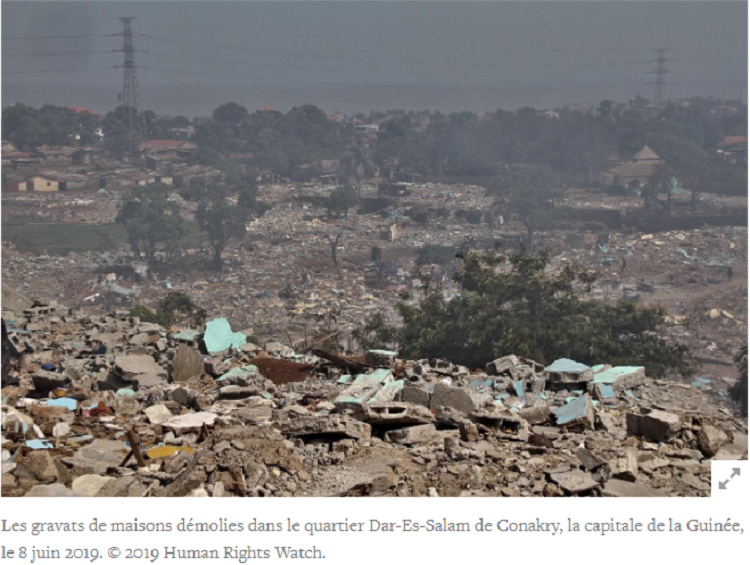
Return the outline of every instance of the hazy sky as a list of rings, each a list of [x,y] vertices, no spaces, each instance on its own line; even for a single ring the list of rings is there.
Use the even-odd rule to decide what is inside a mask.
[[[163,1],[159,2],[2,2],[2,105],[20,102],[36,106],[46,103],[87,107],[102,113],[115,107],[122,84],[122,44],[120,16],[134,16],[135,47],[137,64],[143,107],[167,115],[207,116],[220,102],[235,101],[252,110],[266,106],[285,111],[298,104],[313,103],[328,111],[367,112],[373,109],[490,110],[528,106],[547,108],[570,102],[597,103],[602,99],[626,100],[640,94],[651,98],[655,48],[669,48],[667,96],[736,94],[747,89],[747,2],[692,2],[570,2],[280,2]],[[103,37],[55,38],[49,36],[93,36]]]

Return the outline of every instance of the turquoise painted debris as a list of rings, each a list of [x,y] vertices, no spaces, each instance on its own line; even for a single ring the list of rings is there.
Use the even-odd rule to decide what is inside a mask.
[[[588,366],[566,358],[562,358],[557,360],[547,367],[545,371],[557,373],[575,373],[584,371],[589,368]]]
[[[236,367],[227,372],[217,379],[216,378],[217,382],[221,382],[229,380],[236,378],[244,378],[257,376],[258,372],[256,365],[247,365],[242,367]]]
[[[54,445],[48,440],[44,439],[35,439],[26,441],[26,446],[30,448],[35,450],[42,449],[53,449]]]
[[[206,323],[206,330],[204,336],[204,340],[208,354],[220,353],[232,348],[238,350],[245,344],[247,339],[245,335],[239,332],[233,332],[227,318],[217,318]]]
[[[589,396],[585,394],[578,398],[566,398],[566,404],[551,411],[555,417],[557,425],[564,425],[575,421],[587,417],[587,412],[589,401]]]
[[[77,404],[76,400],[69,398],[61,398],[57,399],[51,399],[47,401],[47,406],[59,406],[67,408],[70,411],[74,412],[77,408]]]

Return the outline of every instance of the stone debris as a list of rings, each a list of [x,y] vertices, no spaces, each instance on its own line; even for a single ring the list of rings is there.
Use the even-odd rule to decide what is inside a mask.
[[[142,323],[124,310],[101,315],[35,301],[32,306],[13,300],[24,307],[24,316],[16,314],[9,335],[24,361],[14,360],[2,390],[2,496],[188,496],[192,497],[279,496],[709,496],[711,460],[747,458],[747,423],[734,418],[730,403],[708,388],[679,382],[651,380],[642,367],[585,366],[567,358],[545,366],[515,355],[500,357],[478,372],[440,359],[403,360],[393,351],[373,350],[360,357],[344,357],[309,346],[298,351],[277,341],[257,346],[250,332],[234,332],[225,318],[210,321],[201,329],[169,329]]]

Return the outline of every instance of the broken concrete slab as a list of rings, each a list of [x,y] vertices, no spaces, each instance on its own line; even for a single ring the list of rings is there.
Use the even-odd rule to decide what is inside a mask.
[[[161,404],[157,404],[149,407],[144,410],[144,412],[148,418],[150,423],[155,424],[162,424],[167,421],[175,415],[165,405]]]
[[[574,361],[566,358],[560,358],[544,369],[548,374],[548,379],[547,388],[554,391],[566,389],[570,390],[577,389],[585,389],[587,385],[594,377],[592,369],[586,365]]]
[[[76,478],[72,483],[71,487],[72,491],[90,497],[94,497],[109,483],[115,480],[115,478],[92,474],[88,474]]]
[[[593,375],[593,379],[588,385],[588,389],[589,393],[594,394],[596,390],[603,391],[596,397],[602,400],[607,397],[602,394],[608,390],[601,385],[607,385],[616,394],[628,389],[634,388],[645,383],[647,379],[644,366],[616,366],[598,372]]]
[[[513,355],[508,355],[494,360],[486,365],[485,370],[489,376],[500,375],[509,371],[516,366],[521,364],[521,362],[517,356]]]
[[[588,492],[600,485],[589,474],[579,470],[572,470],[574,471],[550,474],[550,480],[564,490],[567,494],[579,494]]]
[[[631,449],[625,450],[624,457],[617,458],[609,462],[612,478],[630,482],[634,482],[637,480],[639,467],[636,452]]]
[[[385,435],[386,442],[408,445],[412,445],[436,442],[442,439],[440,435],[433,424],[425,424],[388,431]]]
[[[680,431],[682,426],[680,417],[674,414],[659,410],[653,410],[646,414],[639,414],[628,412],[626,418],[627,432],[633,435],[646,437],[649,440],[658,442],[671,437]]]
[[[115,370],[117,375],[123,380],[127,382],[136,382],[140,385],[145,386],[155,382],[160,383],[166,379],[167,375],[166,371],[149,355],[128,355],[115,357]]]
[[[557,426],[577,427],[581,427],[589,430],[593,430],[595,426],[594,411],[589,394],[583,394],[581,397],[575,398],[562,406],[551,410]]]
[[[75,492],[72,490],[59,483],[53,483],[55,484],[43,485],[37,485],[30,489],[23,497],[49,497],[53,498],[62,497],[85,497],[86,495],[81,493]]]
[[[48,392],[57,388],[64,388],[71,380],[63,373],[58,373],[41,369],[40,369],[32,376],[32,380],[35,390],[39,392]]]
[[[729,442],[729,438],[723,430],[710,425],[704,424],[701,428],[701,430],[698,435],[698,444],[699,448],[704,455],[709,458],[717,454],[722,447]]]
[[[72,471],[77,475],[90,474],[106,475],[108,467],[115,467],[119,465],[130,450],[124,441],[105,440],[101,439],[95,439],[91,444],[85,445],[78,449],[72,457],[67,457],[63,458],[63,462],[72,467]]]
[[[662,489],[653,488],[646,485],[638,484],[617,479],[611,479],[604,484],[602,492],[602,497],[667,497],[668,493]]]
[[[405,383],[402,391],[400,397],[403,402],[411,404],[420,405],[425,407],[429,407],[430,401],[430,393],[425,389],[421,387]]]
[[[371,434],[371,429],[369,425],[346,416],[333,414],[326,416],[308,416],[289,420],[281,424],[280,429],[284,435],[310,440],[314,438],[345,439],[363,440],[369,438]]]
[[[203,425],[212,426],[218,415],[216,414],[205,412],[200,412],[196,413],[191,413],[173,417],[164,423],[163,426],[174,430],[201,429]]]
[[[172,364],[172,374],[174,382],[186,382],[203,373],[204,369],[203,359],[199,352],[194,348],[187,345],[181,344],[177,349]]]
[[[374,398],[384,385],[393,381],[393,376],[390,370],[386,369],[379,369],[371,373],[359,375],[351,385],[334,400],[334,405],[339,409],[350,408],[355,410],[361,410],[363,404]]]
[[[404,426],[429,423],[435,418],[428,408],[420,405],[415,405],[404,402],[392,402],[388,403],[368,403],[365,407],[363,412],[357,418],[375,427],[392,426]]]
[[[436,409],[442,406],[448,406],[466,414],[469,414],[479,408],[470,394],[466,390],[440,383],[436,384],[430,400],[430,409]]]

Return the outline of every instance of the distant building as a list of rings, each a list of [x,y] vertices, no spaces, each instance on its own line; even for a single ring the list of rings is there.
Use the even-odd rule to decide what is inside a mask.
[[[72,153],[71,157],[73,165],[83,166],[84,165],[89,165],[103,158],[106,153],[104,149],[90,148],[81,148]]]
[[[747,163],[748,145],[748,138],[745,136],[726,136],[719,145],[719,152],[726,156],[729,161],[733,163]]]
[[[61,189],[58,179],[42,174],[37,173],[31,175],[23,176],[10,174],[6,176],[2,189],[3,192],[59,192]]]
[[[652,180],[658,173],[658,168],[664,161],[652,150],[647,146],[643,146],[645,147],[636,153],[631,161],[625,162],[617,165],[602,174],[602,183],[608,186],[627,186],[634,181],[638,182],[642,185],[646,184]]]

